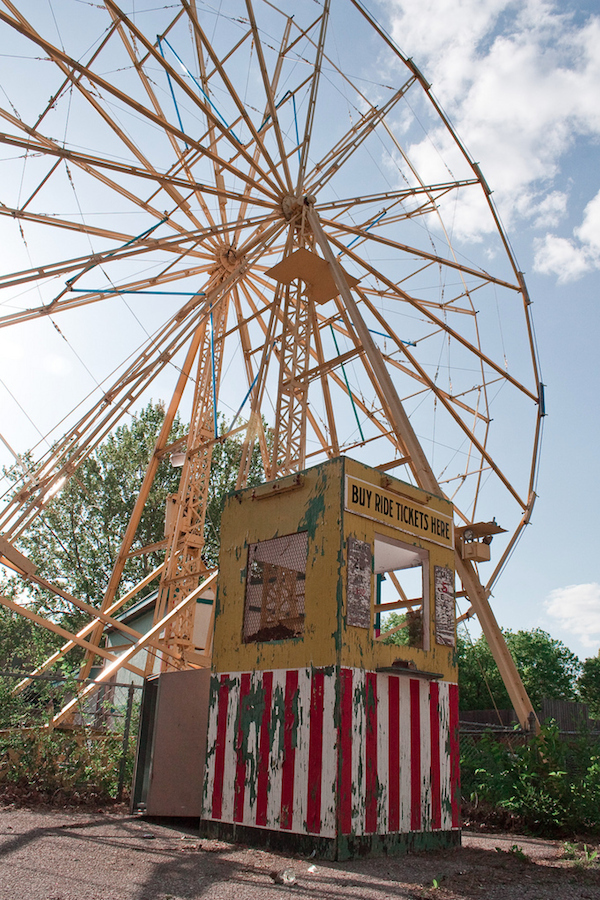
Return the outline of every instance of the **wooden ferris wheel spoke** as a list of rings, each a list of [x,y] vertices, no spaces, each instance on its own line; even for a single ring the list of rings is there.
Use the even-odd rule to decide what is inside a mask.
[[[403,188],[395,191],[390,191],[367,195],[359,195],[355,197],[338,200],[315,203],[315,209],[321,214],[328,211],[339,209],[346,212],[357,206],[365,204],[396,203],[425,194],[436,200],[452,190],[475,185],[479,183],[476,179],[466,179],[426,186],[419,186]]]
[[[143,46],[156,63],[162,67],[172,80],[203,112],[207,119],[241,155],[245,161],[256,174],[252,179],[230,165],[203,148],[206,155],[212,158],[220,167],[228,169],[233,174],[247,181],[258,178],[273,191],[277,194],[277,184],[271,180],[267,173],[255,163],[250,155],[215,113],[209,104],[201,99],[188,85],[177,70],[168,63],[161,54],[119,7],[113,0],[104,0],[106,6],[114,12]],[[241,112],[244,107],[224,72],[219,71]],[[193,29],[203,33],[186,0],[182,0],[182,4],[188,13]],[[211,58],[216,67],[220,69],[220,63],[210,47]],[[277,179],[277,174],[272,161],[268,160],[271,167],[270,171]],[[194,146],[195,142],[188,136],[183,139]],[[246,124],[251,123],[244,110]],[[168,121],[162,123],[165,129],[169,128]],[[146,115],[150,116],[150,112],[146,109]],[[266,189],[256,185],[266,193]]]
[[[274,131],[280,159],[284,174],[284,187],[289,193],[293,193],[293,186],[277,111],[274,96],[268,75],[260,37],[251,0],[246,0],[246,7],[254,40],[254,45],[257,55],[270,118]],[[258,132],[255,139],[259,138]]]
[[[128,368],[54,447],[41,462],[8,504],[0,519],[0,527],[6,535],[15,538],[33,521],[48,501],[104,438],[154,379],[198,330],[203,320],[208,321],[211,306],[240,276],[239,270],[232,273],[218,286],[201,298],[197,297],[181,310],[173,315],[158,335],[152,337]]]
[[[420,384],[423,390],[416,393],[429,393],[431,379],[423,379],[420,374],[398,360],[388,354],[383,354],[383,357],[390,366],[392,366]],[[487,425],[491,421],[490,417],[485,415],[457,398],[457,397],[443,390],[436,384],[436,390],[441,396],[445,397],[447,402],[453,404],[471,416],[475,420],[479,421]],[[481,389],[480,386],[471,390]]]
[[[304,190],[308,194],[317,194],[338,172],[373,132],[379,123],[386,117],[414,83],[415,79],[411,78],[380,108],[372,106],[350,130],[343,136],[329,153],[313,167],[313,171],[305,177],[308,185]]]
[[[445,397],[447,402],[451,402],[458,406],[475,418],[487,423],[491,421],[489,417],[485,416],[463,402],[458,397],[451,395],[444,391],[428,377],[423,376],[414,356],[405,342],[401,340],[390,326],[386,318],[370,301],[363,290],[357,289],[358,294],[368,310],[376,319],[387,335],[395,344],[405,359],[412,364],[413,368],[398,361],[388,354],[384,354],[384,358],[392,365],[397,368],[429,389],[435,384],[435,392]],[[480,391],[482,386],[479,386]]]
[[[160,286],[206,273],[215,263],[215,257],[205,253],[200,253],[190,248],[181,248],[183,238],[171,238],[160,240],[154,239],[152,245],[126,249],[119,253],[114,251],[94,257],[94,266],[132,257],[136,258],[143,253],[164,250],[178,254],[173,266],[188,255],[205,259],[205,264],[170,271],[171,266],[162,272],[136,281],[120,283],[105,289],[74,295],[68,290],[63,292],[61,297],[41,306],[33,307],[0,317],[0,328],[19,323],[35,318],[66,311],[103,300],[108,296],[121,293],[144,293],[145,289],[151,290]],[[50,278],[75,271],[82,271],[89,256],[37,267],[7,276],[4,283],[0,277],[0,289]],[[232,225],[227,224],[193,233],[187,239],[195,246],[204,234],[229,234],[232,230]],[[244,220],[248,227],[269,225],[278,220],[273,216]],[[191,297],[194,291],[187,292]],[[245,252],[253,249],[248,247]]]
[[[109,9],[109,13],[117,26],[117,31],[142,83],[150,101],[156,113],[166,123],[167,119],[154,91],[150,81],[140,63],[134,48],[127,37],[123,25],[116,15],[113,9]],[[182,151],[179,143],[167,129],[166,134],[176,157],[180,162],[182,170],[186,175],[191,182],[191,175],[185,163],[185,155]],[[190,206],[186,199],[181,196],[177,200],[177,194],[173,193],[173,198],[184,214],[200,228],[200,224],[196,216],[192,214]],[[209,224],[213,224],[213,220],[207,205],[201,192],[195,191],[194,195],[200,204]],[[153,170],[153,166],[145,165],[149,170]]]
[[[477,312],[472,304],[472,298],[475,293],[483,288],[487,285],[483,282],[480,285],[469,287],[468,291],[464,291],[448,300],[438,301],[420,298],[418,300],[419,305],[425,307],[438,310],[439,311],[468,316],[472,318],[476,317]],[[387,300],[395,303],[398,299],[398,293],[397,289],[393,292],[386,290],[373,288],[364,286],[363,291],[365,295],[379,299],[380,301]],[[457,306],[458,302],[465,299],[471,301],[470,307],[461,306]],[[419,269],[417,273],[411,273],[411,277],[415,274],[419,274],[429,268],[432,264],[428,264]],[[435,329],[436,334],[439,329]]]
[[[482,352],[479,347],[470,342],[454,329],[450,328],[447,323],[435,316],[425,305],[421,306],[418,300],[412,297],[381,272],[369,264],[364,257],[360,257],[330,234],[329,241],[364,269],[368,271],[384,284],[401,299],[409,303],[442,330],[470,351],[483,363],[489,366],[535,403],[539,403],[539,398],[488,356]]]
[[[55,156],[78,165],[90,174],[99,177],[98,169],[105,169],[158,184],[162,187],[166,185],[176,188],[186,188],[211,195],[218,196],[222,194],[225,198],[240,202],[248,195],[202,182],[178,177],[155,170],[150,171],[106,158],[67,149],[20,123],[20,127],[32,136],[28,139],[21,138],[5,133],[0,133],[0,143],[20,147],[29,152],[50,156]],[[139,206],[161,218],[165,216],[163,211],[154,210],[129,191],[124,191],[115,181],[109,181],[108,186],[134,201]],[[267,209],[273,209],[274,202],[252,195],[252,204]],[[6,118],[6,111],[0,109],[0,115]],[[250,190],[256,186],[251,182],[247,185]],[[173,222],[169,222],[170,227],[176,227]]]
[[[81,232],[94,236],[122,242],[128,242],[134,239],[134,235],[93,226],[47,214],[31,213],[22,209],[0,206],[0,216],[7,216],[13,219],[74,231]]]
[[[160,220],[164,219],[164,212],[152,207],[149,201],[145,201],[122,185],[106,176],[102,169],[110,170],[160,183],[162,178],[160,174],[156,177],[140,169],[98,157],[92,157],[67,150],[9,115],[5,110],[0,109],[0,116],[14,122],[31,137],[27,140],[7,134],[0,134],[0,142],[7,145],[23,147],[26,151],[44,156],[57,157],[59,161],[69,162],[78,167],[112,191],[128,200],[136,207]],[[170,219],[168,227],[185,234],[185,227]],[[45,175],[28,200],[26,206],[48,179],[49,175]],[[208,193],[217,193],[209,186],[197,185]],[[189,187],[189,183],[181,179],[174,182],[183,187]],[[58,166],[54,166],[49,174],[53,174]],[[265,203],[264,206],[271,208],[272,204]]]
[[[451,259],[421,249],[410,245],[406,245],[370,231],[366,232],[362,229],[345,222],[322,219],[323,225],[359,237],[363,237],[370,242],[382,244],[407,255],[419,257],[432,262],[443,267],[457,270],[463,275],[468,275],[505,288],[517,293],[521,291],[520,285],[497,278],[482,270],[474,269]]]
[[[81,73],[96,86],[116,98],[126,106],[161,129],[169,131],[184,143],[188,143],[207,158],[217,162],[221,167],[247,183],[254,185],[256,189],[273,200],[277,200],[277,193],[267,187],[269,180],[263,172],[257,172],[262,176],[260,180],[232,166],[222,158],[218,158],[199,142],[168,122],[164,122],[154,113],[103,78],[91,71],[35,32],[29,25],[25,26],[20,22],[0,11],[0,20],[16,30],[45,50],[52,58],[64,64],[75,73]],[[184,82],[183,88],[199,106],[198,99]],[[169,73],[180,83],[179,75],[169,66]],[[156,57],[160,64],[162,57],[155,52]],[[205,108],[204,112],[214,118],[213,114]],[[112,0],[105,0],[108,4]]]
[[[199,40],[209,56],[214,67],[223,81],[230,96],[237,108],[242,120],[248,129],[255,143],[259,147],[271,174],[275,178],[277,185],[267,177],[254,158],[249,155],[247,151],[238,145],[237,152],[242,155],[248,164],[261,175],[274,190],[286,191],[286,186],[279,173],[278,167],[272,158],[247,112],[246,106],[239,96],[227,74],[222,63],[200,25],[197,17],[192,10],[187,0],[182,0],[182,4],[189,14],[193,29]],[[258,51],[261,45],[260,39],[258,37],[255,45]],[[263,77],[266,89],[268,82],[265,70]]]
[[[452,398],[438,388],[434,380],[430,378],[407,347],[403,347],[403,352],[407,358],[422,383],[428,386],[430,390],[436,397],[462,431],[469,442],[477,451],[480,456],[484,459],[519,505],[521,509],[525,508],[525,503],[511,483],[497,465],[475,434],[473,428],[466,424],[458,413]],[[361,291],[357,291],[360,297]]]
[[[309,153],[320,78],[325,46],[325,42],[330,6],[330,0],[323,0],[323,11],[321,15],[321,25],[316,49],[316,53],[306,116],[304,134],[300,147],[300,156],[295,194],[299,196],[305,182],[305,176]]]

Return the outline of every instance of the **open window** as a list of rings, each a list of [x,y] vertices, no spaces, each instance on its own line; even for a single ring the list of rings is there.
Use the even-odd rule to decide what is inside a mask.
[[[304,633],[305,609],[305,580],[308,544],[308,532],[299,532],[249,545],[244,613],[243,636],[244,643],[282,640],[299,637]]]
[[[418,547],[381,535],[376,535],[374,547],[374,571],[376,578],[374,637],[378,640],[388,640],[397,633],[399,644],[429,650],[429,609],[428,552]],[[393,618],[390,624],[390,613],[394,614]]]

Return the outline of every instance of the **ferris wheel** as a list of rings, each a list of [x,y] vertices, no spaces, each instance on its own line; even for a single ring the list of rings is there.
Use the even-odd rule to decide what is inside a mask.
[[[6,489],[0,532],[11,545],[115,425],[157,391],[167,398],[167,416],[147,482],[160,455],[181,451],[184,460],[178,512],[161,582],[161,615],[171,613],[206,574],[201,551],[212,448],[220,439],[218,414],[245,440],[238,485],[244,485],[253,448],[259,446],[268,479],[290,474],[345,453],[412,484],[443,494],[454,503],[457,530],[471,538],[478,523],[496,518],[503,528],[490,572],[457,554],[461,587],[490,636],[495,623],[486,601],[531,514],[544,409],[527,289],[495,211],[490,189],[437,103],[423,75],[358,0],[179,2],[149,5],[61,0],[60,4],[0,0],[0,24],[5,48],[0,152],[5,173],[0,201],[0,225],[10,261],[0,278],[0,335],[37,346],[59,342],[76,374],[63,392],[53,392],[33,353],[27,367],[44,422],[31,460]],[[145,499],[142,491],[101,610],[113,609],[120,576]],[[180,406],[191,422],[187,442],[168,445],[169,426]],[[9,422],[1,424],[3,443],[16,446]]]

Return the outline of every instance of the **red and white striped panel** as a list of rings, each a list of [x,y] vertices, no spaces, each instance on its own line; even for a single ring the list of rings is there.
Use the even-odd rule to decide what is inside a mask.
[[[443,830],[459,827],[458,700],[456,685],[347,668],[336,671],[333,667],[326,669],[283,670],[213,675],[204,799],[204,818],[218,821],[326,837],[337,835]]]

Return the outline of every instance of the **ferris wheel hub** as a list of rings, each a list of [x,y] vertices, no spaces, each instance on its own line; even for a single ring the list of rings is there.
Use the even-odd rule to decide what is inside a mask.
[[[281,208],[284,216],[287,221],[291,221],[302,213],[302,200],[294,195],[287,195],[282,199]]]

